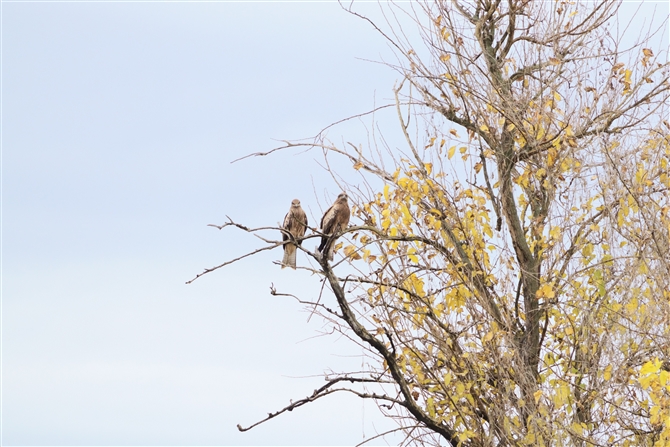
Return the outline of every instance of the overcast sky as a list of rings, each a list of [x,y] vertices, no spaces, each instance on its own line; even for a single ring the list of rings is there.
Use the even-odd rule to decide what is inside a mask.
[[[269,296],[270,286],[308,298],[318,294],[319,282],[304,272],[281,270],[271,262],[282,257],[279,251],[261,254],[186,284],[198,272],[260,246],[252,236],[205,226],[224,222],[226,214],[250,226],[277,225],[295,198],[300,198],[314,223],[340,190],[318,164],[318,154],[291,152],[229,164],[240,156],[273,148],[276,140],[309,137],[336,120],[368,110],[391,96],[397,73],[371,61],[392,58],[382,38],[364,22],[343,12],[337,3],[247,3],[2,2],[2,445],[21,445],[354,444],[394,425],[378,416],[375,407],[350,396],[335,396],[302,408],[241,434],[235,424],[248,425],[323,385],[322,372],[361,367],[361,349],[338,337],[316,337],[324,322],[308,316],[294,300]],[[333,130],[329,136],[363,143],[367,137],[360,124]],[[375,4],[360,4],[359,10],[375,11]]]
[[[275,139],[308,138],[333,121],[373,108],[376,95],[388,98],[396,76],[390,69],[360,59],[379,59],[389,52],[383,41],[363,22],[343,12],[336,3],[2,3],[3,244],[2,249],[2,445],[135,444],[353,444],[391,425],[375,415],[377,409],[351,396],[335,397],[295,411],[246,433],[238,433],[236,424],[248,425],[324,384],[321,378],[297,378],[361,365],[360,349],[334,337],[312,339],[323,326],[289,299],[269,296],[269,285],[310,298],[319,291],[316,279],[300,272],[283,271],[271,263],[282,255],[277,251],[258,256],[185,285],[196,273],[259,246],[253,237],[206,227],[210,223],[223,223],[226,214],[249,225],[277,225],[297,197],[315,220],[339,191],[310,154],[295,156],[295,152],[229,164],[245,154],[272,149]]]

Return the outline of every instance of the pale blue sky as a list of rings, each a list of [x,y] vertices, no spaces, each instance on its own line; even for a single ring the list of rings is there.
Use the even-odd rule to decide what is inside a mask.
[[[247,433],[238,433],[236,423],[249,424],[324,384],[322,378],[289,378],[361,366],[360,348],[337,337],[314,338],[323,323],[301,311],[299,303],[268,295],[271,282],[280,290],[311,298],[318,292],[319,282],[304,272],[280,270],[272,261],[280,258],[280,251],[262,254],[206,276],[188,286],[183,284],[198,272],[259,246],[252,236],[205,227],[209,223],[223,223],[226,214],[253,227],[280,222],[293,198],[301,198],[314,223],[339,190],[315,160],[319,155],[292,152],[230,164],[230,160],[275,146],[273,139],[307,138],[335,120],[368,110],[391,96],[397,74],[385,66],[364,61],[391,57],[384,40],[365,23],[343,12],[337,3],[2,3],[2,445],[21,445],[354,444],[394,425],[376,415],[376,409],[352,396],[334,396],[268,422]],[[354,123],[329,132],[331,139],[365,143],[367,137],[361,125]],[[661,3],[656,17],[667,17],[668,3]],[[358,5],[359,10],[376,11],[375,3]],[[394,126],[393,114],[378,117]],[[385,134],[393,147],[394,134]]]
[[[359,347],[333,337],[307,340],[323,326],[317,319],[308,320],[300,305],[268,294],[270,284],[310,297],[319,285],[305,273],[281,270],[271,262],[281,257],[278,251],[250,259],[185,285],[197,272],[258,246],[253,237],[205,227],[209,223],[222,223],[226,214],[250,225],[276,225],[296,196],[319,215],[313,181],[322,207],[326,191],[334,197],[339,191],[310,155],[292,156],[294,152],[232,164],[228,162],[249,153],[273,148],[273,138],[307,138],[335,120],[373,108],[375,95],[388,98],[396,75],[389,69],[356,58],[377,59],[388,52],[385,44],[366,24],[343,12],[336,3],[2,3],[3,246],[2,330],[2,445],[134,444],[354,444],[390,424],[375,416],[376,408],[351,396],[336,397],[304,407],[246,433],[238,433],[236,423],[250,424],[324,383],[320,378],[295,379],[287,376],[306,376],[361,363]]]

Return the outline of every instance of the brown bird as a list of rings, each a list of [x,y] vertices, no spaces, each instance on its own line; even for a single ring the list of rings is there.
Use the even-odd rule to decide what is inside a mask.
[[[321,228],[322,234],[321,242],[317,250],[322,256],[326,255],[330,261],[333,259],[333,248],[336,238],[334,235],[346,229],[350,218],[350,209],[347,201],[348,197],[346,193],[340,193],[335,202],[325,213],[321,221]]]
[[[305,212],[304,212],[298,199],[294,199],[291,204],[291,208],[285,217],[282,228],[290,233],[297,242],[298,246],[303,242],[300,240],[305,234],[308,222]],[[296,268],[296,259],[297,245],[294,243],[287,243],[283,245],[284,253],[282,264],[282,268],[288,266],[294,269]],[[290,236],[282,231],[282,238],[284,242],[290,240]]]

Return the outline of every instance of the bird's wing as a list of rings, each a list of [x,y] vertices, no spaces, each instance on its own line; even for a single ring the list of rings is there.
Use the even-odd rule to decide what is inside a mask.
[[[321,220],[321,229],[324,234],[330,234],[334,226],[336,218],[336,204],[334,204],[325,212]]]
[[[292,220],[291,211],[289,211],[286,215],[283,222],[282,228],[288,231],[290,231],[291,221]],[[289,236],[284,232],[282,232],[282,240],[285,241],[289,239]]]
[[[337,231],[342,231],[346,229],[349,222],[350,216],[350,209],[348,203],[344,201],[344,203],[339,204],[337,214]]]
[[[291,229],[291,233],[298,239],[304,237],[308,224],[308,220],[304,211],[301,207],[296,209],[294,215],[294,228]]]

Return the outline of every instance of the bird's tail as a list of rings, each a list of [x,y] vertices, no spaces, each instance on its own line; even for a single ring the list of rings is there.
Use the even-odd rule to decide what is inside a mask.
[[[322,236],[320,245],[317,247],[318,252],[323,253],[325,252],[324,248],[325,248],[329,239],[327,236]]]
[[[318,252],[327,259],[331,261],[333,260],[333,245],[334,240],[330,237],[322,237],[321,243],[317,249]]]
[[[282,268],[285,268],[287,266],[296,269],[296,257],[297,249],[295,245],[291,244],[287,244],[285,247],[284,254],[282,262]]]

